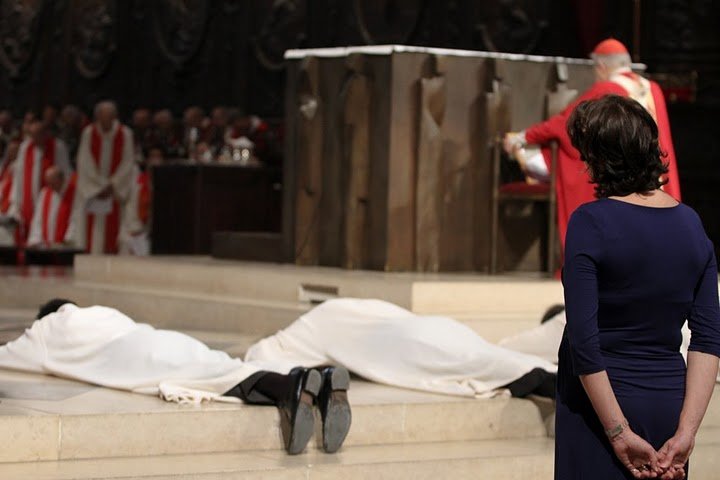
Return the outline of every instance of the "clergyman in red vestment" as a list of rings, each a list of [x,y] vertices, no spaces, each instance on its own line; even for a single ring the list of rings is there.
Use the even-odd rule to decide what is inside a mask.
[[[509,133],[505,139],[505,149],[510,153],[527,144],[546,146],[552,141],[558,141],[557,183],[558,221],[559,236],[563,250],[568,221],[573,211],[582,204],[594,200],[594,187],[589,182],[589,176],[577,150],[572,145],[566,130],[566,123],[577,104],[585,100],[593,99],[612,94],[631,97],[643,105],[657,122],[661,149],[667,156],[663,159],[668,165],[667,183],[662,189],[680,201],[681,197],[677,166],[671,135],[669,121],[663,93],[657,84],[631,71],[631,59],[627,49],[622,43],[614,39],[607,39],[596,46],[591,55],[595,63],[596,82],[590,88],[558,114],[519,133]],[[549,148],[542,148],[546,169],[550,168]]]

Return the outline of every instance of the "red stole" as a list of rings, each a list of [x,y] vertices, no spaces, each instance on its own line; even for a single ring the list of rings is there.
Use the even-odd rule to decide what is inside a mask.
[[[23,179],[23,198],[20,212],[23,220],[26,227],[29,226],[33,216],[35,199],[33,195],[34,164],[35,154],[35,143],[30,141],[25,153]],[[39,173],[40,185],[44,185],[44,177],[45,171],[55,163],[55,139],[51,137],[45,142],[41,164],[41,170]]]
[[[45,190],[42,207],[42,239],[44,243],[48,245],[52,243],[62,243],[68,228],[72,212],[72,208],[76,189],[77,175],[73,174],[70,179],[63,195],[56,214],[56,221],[54,237],[50,239],[48,226],[50,221],[49,217],[53,191],[49,188]]]
[[[7,162],[3,167],[0,173],[0,213],[4,214],[9,210],[13,180],[12,169]]]
[[[143,225],[146,225],[149,219],[151,202],[150,187],[149,176],[147,172],[141,172],[136,179],[139,186],[138,201],[138,210],[137,214],[139,219]]]
[[[118,253],[118,239],[120,223],[120,207],[118,202],[114,199],[112,211],[106,217],[105,228],[104,253]],[[111,156],[110,176],[114,175],[122,160],[124,144],[124,135],[123,128],[119,124],[114,135]],[[101,156],[102,140],[101,135],[96,125],[93,125],[91,133],[90,146],[91,154],[97,169],[101,168]],[[91,213],[87,217],[87,250],[91,251],[92,246],[95,215]]]

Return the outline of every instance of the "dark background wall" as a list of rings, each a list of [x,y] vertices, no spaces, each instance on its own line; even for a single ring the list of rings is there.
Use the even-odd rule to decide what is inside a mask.
[[[584,57],[599,39],[612,35],[626,42],[655,71],[698,69],[717,75],[720,56],[720,4],[711,0],[643,0],[640,4],[640,43],[633,41],[634,0],[452,0],[0,0],[0,104],[18,111],[48,103],[77,103],[87,108],[100,98],[115,97],[125,111],[138,106],[169,107],[178,112],[192,103],[207,106],[224,103],[269,116],[282,116],[284,78],[282,56],[286,48],[299,48],[390,43]],[[707,75],[700,75],[700,103],[712,95]]]
[[[207,108],[219,104],[234,106],[268,117],[282,118],[284,83],[282,55],[286,48],[299,48],[390,43],[584,57],[596,42],[610,34],[625,42],[653,74],[669,74],[663,81],[695,94],[693,99],[671,105],[670,112],[686,202],[699,209],[717,244],[720,244],[720,217],[714,208],[720,199],[716,185],[720,184],[719,152],[720,146],[720,2],[707,0],[205,0],[0,0],[0,108],[11,108],[16,114],[49,103],[75,103],[88,109],[100,98],[116,98],[124,115],[139,106],[172,108],[176,113],[195,103]],[[688,72],[698,72],[695,81]]]

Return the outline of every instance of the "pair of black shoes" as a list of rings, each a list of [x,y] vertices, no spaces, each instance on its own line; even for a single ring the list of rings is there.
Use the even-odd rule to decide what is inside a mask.
[[[335,453],[342,445],[349,431],[351,423],[351,411],[347,396],[350,380],[348,371],[341,367],[327,367],[321,370],[296,367],[288,374],[291,380],[292,386],[286,399],[278,404],[283,441],[287,452],[292,455],[299,454],[304,450],[314,431],[314,406],[317,405],[322,419],[322,449],[328,453]]]

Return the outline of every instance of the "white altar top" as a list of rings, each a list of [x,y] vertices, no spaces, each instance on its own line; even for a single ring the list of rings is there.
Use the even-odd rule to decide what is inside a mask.
[[[546,62],[582,65],[593,65],[594,61],[587,59],[519,54],[442,48],[399,45],[374,45],[370,46],[355,46],[307,49],[290,49],[285,52],[285,59],[292,60],[301,59],[307,57],[321,57],[325,58],[342,57],[352,54],[385,55],[391,55],[395,53],[423,53],[437,55],[500,59],[517,61]],[[644,71],[647,67],[642,63],[632,63],[632,69],[638,71]]]

